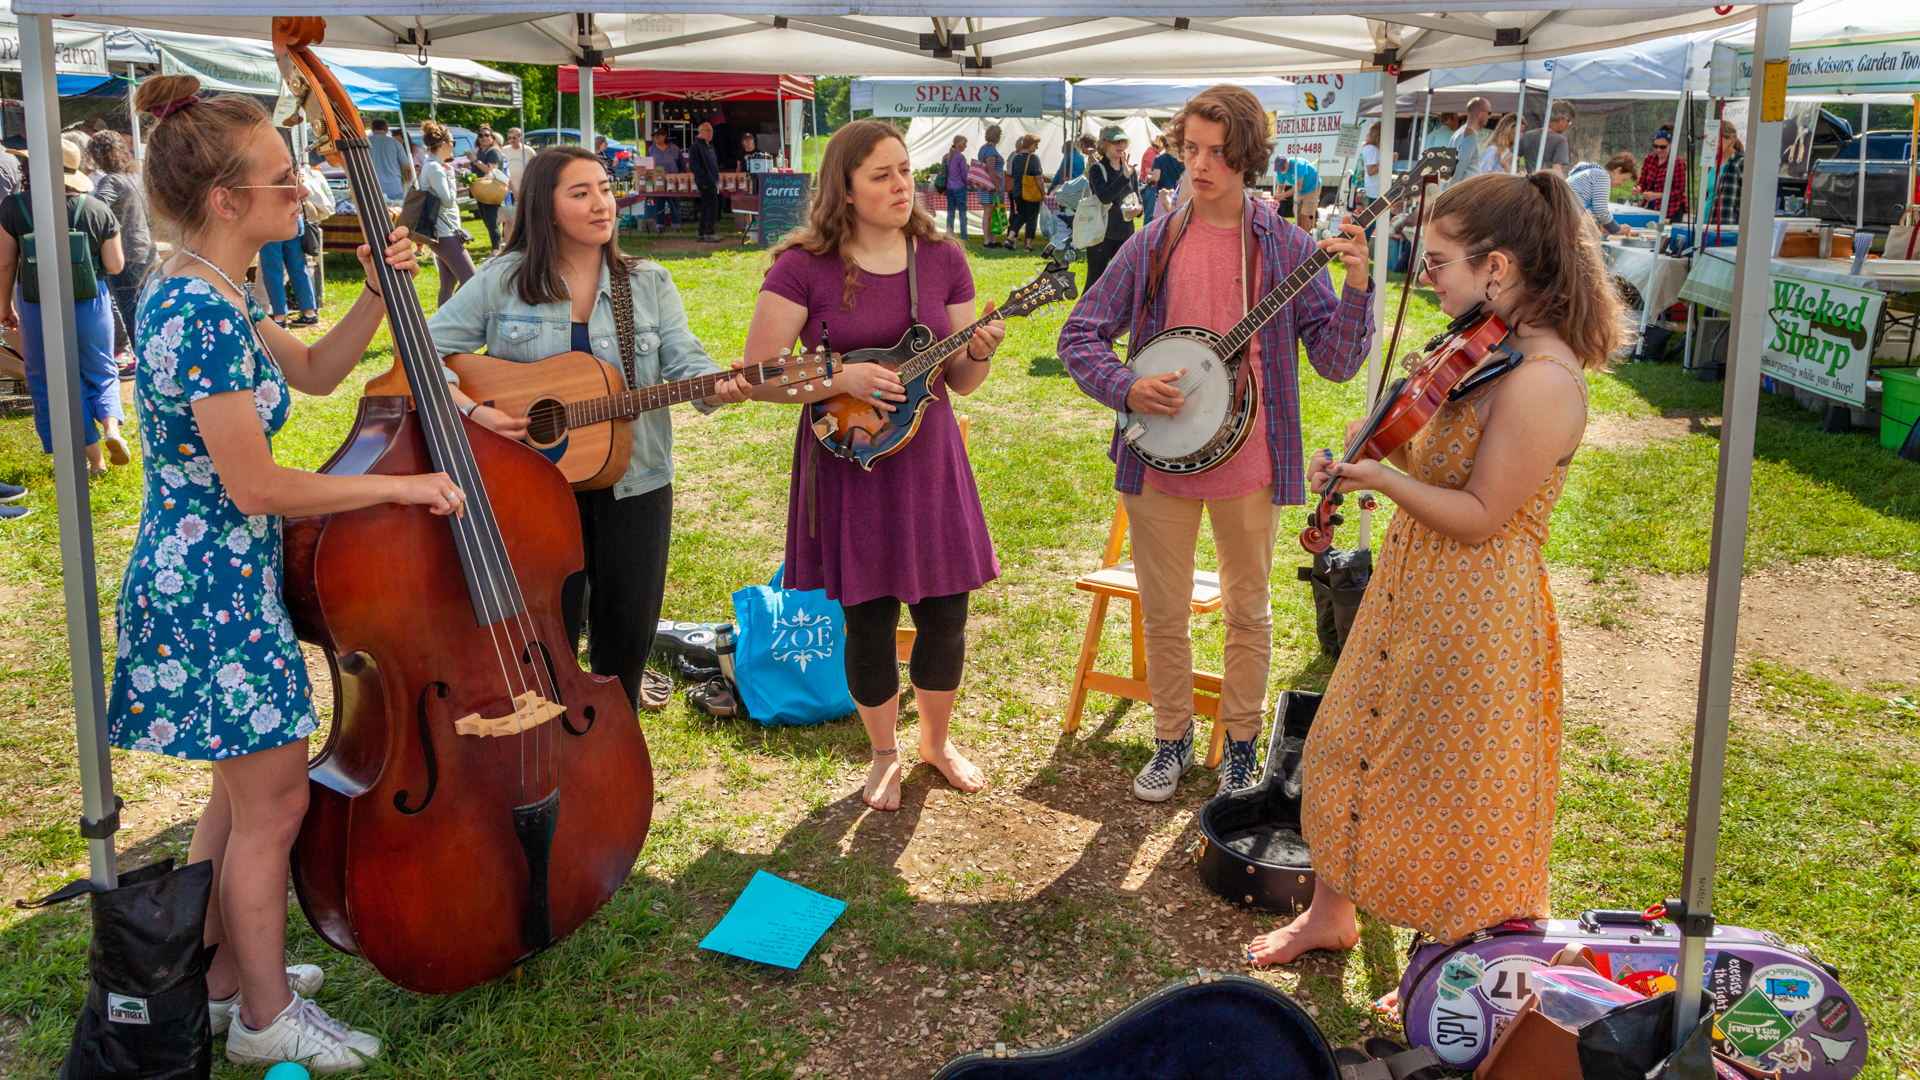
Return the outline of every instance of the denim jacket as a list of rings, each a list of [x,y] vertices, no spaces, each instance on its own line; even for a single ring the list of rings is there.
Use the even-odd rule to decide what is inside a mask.
[[[489,356],[520,362],[533,362],[571,351],[571,312],[566,302],[530,306],[517,295],[512,278],[524,257],[513,252],[491,259],[428,320],[435,347],[441,355],[484,352]],[[635,320],[635,370],[641,386],[695,377],[721,370],[689,329],[684,307],[668,271],[658,263],[642,260],[630,274]],[[617,499],[661,489],[672,482],[672,432],[670,411],[663,408],[640,413],[633,418],[631,460],[625,473],[612,489]],[[604,270],[588,326],[593,355],[623,371],[617,340],[609,280]],[[716,408],[695,400],[694,407],[706,414]]]

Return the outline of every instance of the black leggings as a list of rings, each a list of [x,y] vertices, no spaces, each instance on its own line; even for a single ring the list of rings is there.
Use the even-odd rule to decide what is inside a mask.
[[[899,623],[900,601],[891,595],[844,607],[847,642],[845,664],[850,693],[857,703],[870,708],[885,704],[899,693],[896,631]],[[965,657],[965,630],[970,592],[933,597],[908,605],[916,632],[909,665],[912,683],[918,689],[940,692],[956,691],[961,681]]]
[[[630,699],[637,699],[640,682],[652,649],[663,600],[670,542],[673,498],[671,486],[624,498],[615,498],[611,487],[575,493],[582,529],[585,569],[567,578],[562,587],[562,615],[574,645],[585,628],[592,673],[617,677]]]

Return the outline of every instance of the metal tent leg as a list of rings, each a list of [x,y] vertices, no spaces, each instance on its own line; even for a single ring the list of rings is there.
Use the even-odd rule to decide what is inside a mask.
[[[117,801],[112,788],[91,512],[84,457],[86,417],[83,412],[71,264],[63,259],[42,259],[38,264],[40,296],[52,299],[41,305],[62,565],[62,573],[83,807],[82,834],[89,839],[90,877],[97,888],[110,889],[118,885],[112,834],[118,827]],[[25,134],[31,148],[59,146],[60,125],[51,23],[46,16],[20,14],[19,18]],[[65,221],[64,181],[51,153],[35,153],[28,159],[33,215],[38,222]]]
[[[1681,976],[1676,1049],[1699,1021],[1695,976],[1703,967],[1707,939],[1712,929],[1712,903],[1730,713],[1730,703],[1760,383],[1759,359],[1768,323],[1774,174],[1763,168],[1743,174],[1743,206],[1747,208],[1736,256],[1732,319],[1735,333],[1723,395],[1723,417],[1685,842],[1683,889],[1676,913],[1684,936],[1677,972]],[[1784,102],[1791,15],[1791,5],[1776,2],[1756,8],[1756,85],[1746,125],[1749,160],[1767,162],[1778,160],[1784,109],[1767,101]]]

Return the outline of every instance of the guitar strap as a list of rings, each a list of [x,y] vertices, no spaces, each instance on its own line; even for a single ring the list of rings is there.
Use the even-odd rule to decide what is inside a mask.
[[[638,390],[635,353],[636,322],[629,274],[623,270],[611,273],[610,282],[617,335],[628,390]]]

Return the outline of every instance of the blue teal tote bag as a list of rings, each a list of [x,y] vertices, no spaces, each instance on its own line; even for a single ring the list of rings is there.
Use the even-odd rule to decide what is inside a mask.
[[[847,686],[844,663],[844,615],[840,603],[827,598],[822,590],[803,592],[780,588],[784,565],[766,585],[743,588],[732,595],[739,635],[735,660],[736,678],[747,713],[764,727],[812,725],[844,717],[856,711]]]

